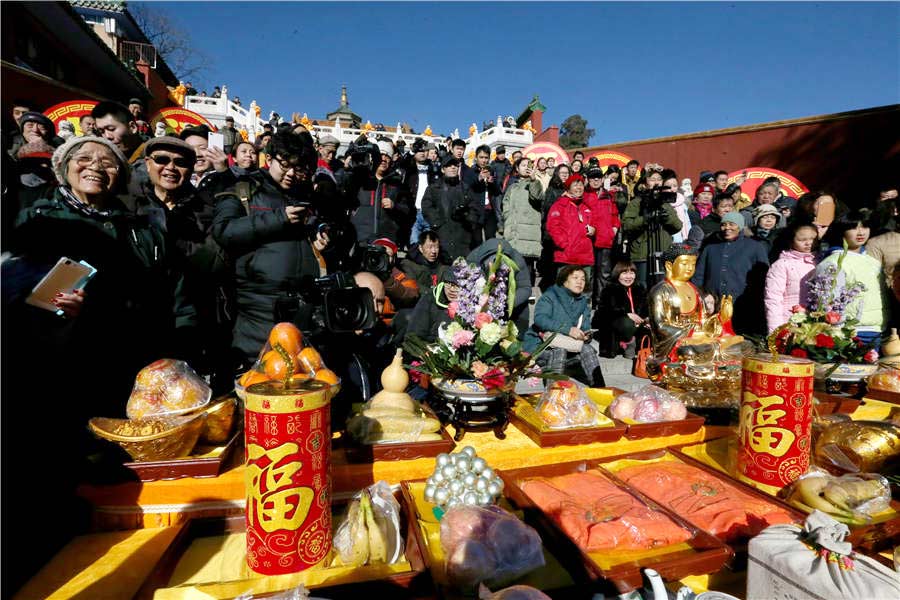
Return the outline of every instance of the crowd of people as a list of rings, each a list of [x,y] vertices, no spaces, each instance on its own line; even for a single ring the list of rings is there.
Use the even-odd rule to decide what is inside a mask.
[[[377,390],[379,372],[408,335],[434,341],[460,288],[450,264],[458,257],[486,266],[500,246],[517,266],[513,313],[526,351],[553,332],[560,338],[540,359],[546,369],[581,369],[588,384],[604,385],[600,357],[633,356],[648,332],[647,292],[664,274],[660,258],[673,243],[686,243],[700,251],[693,281],[711,313],[725,295],[734,298],[734,328],[739,334],[763,336],[788,320],[795,305],[803,304],[810,275],[846,251],[842,266],[845,280],[865,283],[866,291],[848,310],[859,317],[859,336],[877,346],[883,332],[900,318],[900,218],[896,184],[887,181],[876,198],[852,198],[845,204],[826,191],[809,192],[796,199],[784,194],[777,178],[766,179],[750,198],[725,171],[703,171],[697,184],[654,162],[604,166],[578,152],[564,162],[479,145],[472,165],[465,163],[466,142],[456,138],[437,145],[418,137],[408,148],[385,137],[361,138],[340,154],[339,140],[324,134],[317,139],[302,125],[269,123],[255,141],[246,141],[226,118],[223,149],[210,145],[207,127],[188,127],[176,135],[150,135],[139,99],[126,105],[104,100],[79,121],[81,132],[55,125],[31,103],[17,100],[3,130],[3,211],[4,391],[23,395],[26,385],[39,388],[52,372],[53,419],[44,434],[76,447],[85,441],[80,424],[95,416],[121,416],[136,372],[161,356],[184,359],[222,393],[256,360],[271,327],[282,319],[297,322],[343,380],[343,409]],[[61,257],[90,264],[97,273],[83,289],[59,291],[55,313],[26,304],[28,293]],[[335,331],[322,309],[330,289],[368,288],[376,319],[359,329]],[[33,404],[6,402],[14,421],[32,419]],[[87,387],[89,394],[73,394],[61,384]]]
[[[339,156],[340,142],[327,134],[315,139],[302,124],[269,123],[254,142],[244,140],[229,117],[222,129],[224,149],[208,145],[208,127],[188,127],[176,135],[150,137],[141,102],[134,98],[126,105],[103,101],[80,120],[81,136],[59,128],[27,102],[16,102],[11,115],[17,129],[5,127],[3,248],[5,300],[23,345],[63,353],[79,348],[62,369],[76,373],[102,356],[109,366],[104,399],[120,398],[134,372],[158,355],[184,357],[223,392],[254,359],[275,319],[289,318],[314,331],[325,329],[320,315],[323,281],[337,273],[349,273],[378,300],[378,325],[358,332],[365,366],[377,372],[383,347],[399,345],[410,332],[433,340],[456,286],[449,266],[456,257],[484,260],[501,242],[519,264],[523,290],[541,289],[531,322],[526,309],[532,294],[522,295],[515,308],[524,342],[554,331],[582,341],[599,340],[600,356],[632,355],[647,330],[646,291],[664,274],[660,257],[674,242],[688,243],[700,251],[693,280],[712,308],[725,295],[734,299],[734,325],[739,334],[763,336],[788,320],[792,307],[805,301],[805,283],[819,264],[827,264],[846,248],[852,257],[842,263],[847,277],[865,283],[867,291],[858,309],[860,337],[876,344],[891,320],[892,296],[887,292],[900,251],[896,186],[885,182],[879,198],[854,198],[847,206],[825,191],[809,192],[796,199],[783,193],[778,177],[766,178],[751,198],[742,191],[743,176],[730,183],[726,171],[701,171],[697,184],[654,162],[604,166],[576,151],[568,163],[507,153],[504,147],[477,146],[471,166],[465,162],[466,142],[456,138],[437,145],[418,138],[407,148],[377,134],[359,139]],[[30,284],[62,256],[91,263],[99,272],[86,288],[60,294],[61,319],[22,303]],[[597,384],[603,378],[585,345],[584,376]],[[336,363],[337,370],[362,386],[374,378],[348,372]],[[544,366],[566,368],[558,352],[549,352]],[[115,412],[113,405],[91,407],[94,412]],[[125,331],[132,342],[121,346]]]

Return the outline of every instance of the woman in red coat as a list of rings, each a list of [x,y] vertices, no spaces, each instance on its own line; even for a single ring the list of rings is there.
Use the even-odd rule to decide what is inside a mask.
[[[583,267],[588,278],[591,274],[591,268],[594,263],[594,238],[596,230],[592,208],[584,201],[584,181],[581,175],[573,174],[565,182],[566,192],[551,206],[547,220],[547,231],[555,247],[553,258],[558,267],[566,265],[578,265]]]
[[[612,255],[615,236],[621,224],[614,194],[603,187],[603,171],[598,167],[593,167],[587,171],[588,188],[584,195],[584,201],[592,211],[593,225],[596,231],[593,239],[594,251],[594,272],[592,292],[593,305],[597,307],[602,289],[609,283],[613,264]]]

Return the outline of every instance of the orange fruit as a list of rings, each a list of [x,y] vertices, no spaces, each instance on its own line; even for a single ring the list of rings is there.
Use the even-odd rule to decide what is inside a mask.
[[[323,367],[321,355],[313,347],[306,347],[301,350],[299,354],[299,361],[301,366],[308,372],[314,372]]]
[[[276,380],[284,380],[289,374],[290,366],[277,350],[271,350],[262,356],[262,365],[266,375],[271,379]]]
[[[331,370],[326,368],[322,368],[315,372],[315,379],[329,384],[337,384],[339,380],[338,376]]]
[[[246,388],[253,384],[270,380],[266,375],[255,370],[248,371],[240,378],[239,383],[242,387]]]
[[[294,324],[287,322],[283,322],[275,325],[270,332],[268,340],[270,345],[274,348],[277,344],[290,355],[293,356],[299,353],[301,349],[303,337],[302,333]]]

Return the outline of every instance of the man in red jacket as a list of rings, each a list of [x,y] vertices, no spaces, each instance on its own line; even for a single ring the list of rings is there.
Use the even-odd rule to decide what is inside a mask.
[[[594,249],[593,304],[597,305],[603,288],[609,281],[612,269],[612,250],[615,237],[621,225],[615,198],[608,190],[603,188],[603,171],[598,167],[593,167],[587,171],[588,188],[584,195],[584,203],[591,209],[593,218],[593,225],[596,231],[593,239]]]
[[[578,265],[584,267],[586,276],[590,278],[594,260],[593,241],[596,231],[592,209],[584,201],[584,178],[577,174],[573,174],[565,182],[566,190],[551,207],[547,219],[546,228],[555,246],[554,261],[558,268],[570,264]]]

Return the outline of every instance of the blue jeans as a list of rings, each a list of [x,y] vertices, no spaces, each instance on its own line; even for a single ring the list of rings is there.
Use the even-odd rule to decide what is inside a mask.
[[[419,237],[422,233],[430,228],[430,224],[424,218],[421,210],[416,210],[416,218],[411,231],[410,242],[409,241],[410,247],[419,243]]]

